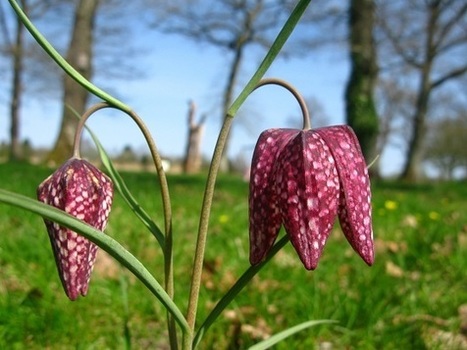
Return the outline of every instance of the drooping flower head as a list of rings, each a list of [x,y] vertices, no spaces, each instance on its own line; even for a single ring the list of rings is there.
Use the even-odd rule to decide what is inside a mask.
[[[87,161],[77,158],[71,158],[38,186],[37,195],[39,200],[62,210],[101,231],[105,229],[110,211],[113,197],[113,184],[108,177]],[[87,294],[90,277],[96,257],[98,247],[94,243],[65,227],[44,218],[48,232],[61,281],[67,296],[73,301],[80,295],[84,296]]]
[[[366,164],[356,137],[351,128],[347,126],[334,126],[311,130],[281,129],[268,129],[261,134],[254,151],[251,170],[249,203],[250,217],[250,262],[254,265],[262,261],[273,245],[282,224],[306,269],[315,269],[335,220],[338,215],[345,236],[351,245],[367,264],[371,265],[374,261],[373,236],[371,220],[370,185]]]

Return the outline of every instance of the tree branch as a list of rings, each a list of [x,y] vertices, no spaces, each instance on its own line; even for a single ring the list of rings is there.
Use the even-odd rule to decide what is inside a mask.
[[[451,31],[459,21],[463,19],[467,11],[467,3],[465,3],[459,10],[455,12],[455,14],[445,25],[440,31],[437,40],[435,41],[435,45],[436,47],[440,47],[442,42],[444,41]]]
[[[431,84],[430,89],[434,89],[440,86],[444,83],[449,80],[454,79],[466,73],[467,71],[467,64],[463,66],[453,70],[439,78],[433,82]]]

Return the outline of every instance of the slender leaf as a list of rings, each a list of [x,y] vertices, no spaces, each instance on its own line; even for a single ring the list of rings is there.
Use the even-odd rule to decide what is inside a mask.
[[[110,176],[114,182],[115,187],[122,196],[125,201],[135,214],[155,237],[163,250],[165,246],[165,239],[164,235],[158,226],[141,206],[133,196],[125,183],[123,179],[115,168],[108,155],[95,134],[88,128],[87,129],[94,141],[98,149],[100,157]]]
[[[194,338],[194,349],[198,345],[205,333],[219,316],[222,312],[235,298],[259,271],[274,257],[277,252],[285,246],[289,241],[288,235],[285,235],[274,245],[264,260],[259,264],[254,266],[250,266],[229,290],[219,301],[207,317],[198,330]]]
[[[130,271],[152,292],[172,315],[185,332],[189,327],[183,315],[177,306],[171,299],[159,283],[149,271],[144,266],[141,262],[115,240],[109,236],[59,209],[22,195],[12,192],[0,189],[0,202],[6,203],[34,213],[73,230],[96,244],[101,248],[112,256]]]
[[[270,349],[274,345],[283,340],[305,329],[318,325],[323,324],[336,323],[336,321],[330,320],[312,320],[314,321],[309,321],[302,323],[290,328],[280,332],[261,342],[256,344],[248,349],[251,350],[261,350]]]

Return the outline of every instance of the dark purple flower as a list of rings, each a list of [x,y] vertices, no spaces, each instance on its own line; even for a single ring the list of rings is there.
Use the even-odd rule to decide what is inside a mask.
[[[302,262],[307,269],[315,269],[337,215],[344,234],[351,245],[367,264],[371,265],[374,261],[373,236],[371,219],[370,186],[367,168],[357,138],[349,126],[334,126],[311,130],[281,129],[268,129],[261,134],[254,151],[251,171],[249,204],[250,214],[250,262],[254,265],[262,261],[274,243],[282,223]]]
[[[73,157],[65,163],[56,171],[40,184],[37,190],[37,195],[39,200],[60,209],[81,220],[101,231],[105,229],[110,211],[113,197],[113,184],[107,176],[87,161]],[[60,278],[66,294],[71,300],[75,300],[80,294],[84,297],[87,293],[90,277],[96,257],[97,245],[67,228],[48,220],[44,219],[52,246]]]

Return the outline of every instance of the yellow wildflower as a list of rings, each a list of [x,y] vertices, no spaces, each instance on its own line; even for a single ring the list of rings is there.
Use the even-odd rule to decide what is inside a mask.
[[[390,200],[386,200],[384,205],[387,210],[393,210],[397,209],[398,205],[398,203],[394,201]]]
[[[221,216],[220,214],[219,221],[222,225],[223,224],[227,223],[229,220],[229,216],[225,214],[222,214]]]

